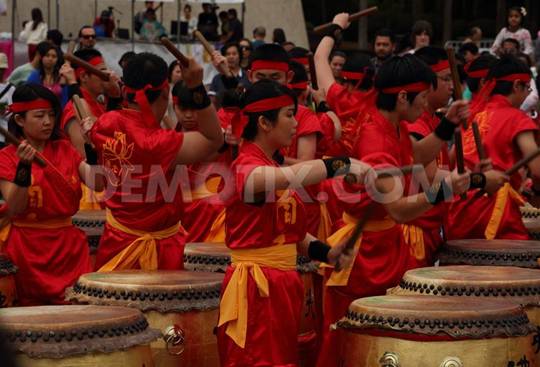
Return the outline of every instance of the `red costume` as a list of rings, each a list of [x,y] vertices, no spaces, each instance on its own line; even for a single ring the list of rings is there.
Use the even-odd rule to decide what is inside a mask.
[[[231,249],[234,266],[228,266],[222,289],[223,295],[220,311],[220,324],[217,335],[222,366],[296,366],[298,361],[297,340],[303,300],[303,284],[295,268],[296,258],[296,243],[303,240],[306,234],[304,206],[294,191],[286,190],[276,193],[276,201],[269,197],[263,203],[249,204],[244,202],[244,187],[248,176],[258,166],[278,166],[255,143],[245,142],[240,149],[239,157],[232,166],[236,186],[231,201],[227,203],[226,226],[226,244]],[[227,318],[227,300],[225,296],[230,288],[241,285],[236,283],[236,276],[243,271],[247,271],[247,312],[247,327],[244,338],[245,342],[243,348],[241,338],[235,340],[231,336],[229,328],[238,322],[235,317]],[[282,261],[285,256],[292,263],[288,264],[289,270],[280,269],[279,265],[271,264],[277,260]],[[267,282],[267,288],[256,279],[260,279],[259,268]],[[287,249],[293,251],[282,257],[275,254]],[[235,256],[241,256],[242,260],[235,264]]]
[[[24,212],[13,218],[4,249],[8,256],[19,269],[15,276],[16,280],[19,305],[24,306],[50,304],[64,304],[64,290],[75,283],[80,275],[91,271],[88,244],[84,233],[72,225],[71,218],[78,210],[81,196],[81,182],[79,176],[79,167],[83,157],[65,140],[47,141],[42,154],[51,164],[44,168],[36,164],[32,164],[32,183],[28,190],[28,205]],[[13,182],[19,160],[14,146],[9,146],[0,151],[0,179]]]
[[[110,173],[108,177],[109,188],[113,188],[114,192],[108,194],[106,205],[109,216],[105,228],[96,256],[96,268],[99,268],[125,249],[149,234],[157,234],[151,236],[155,240],[157,251],[159,269],[182,269],[185,234],[179,223],[183,213],[182,184],[188,182],[187,171],[181,166],[173,165],[183,141],[183,134],[172,130],[161,129],[157,123],[150,124],[140,111],[127,109],[105,113],[97,120],[90,133],[90,137],[106,170]]]
[[[510,183],[501,188],[497,194],[492,196],[479,194],[477,190],[468,192],[466,199],[458,199],[451,204],[448,221],[448,239],[474,238],[501,239],[528,239],[528,233],[522,222],[519,206],[523,204],[523,200],[515,190],[519,190],[522,182],[521,174],[517,173],[511,176]],[[522,153],[516,143],[516,137],[521,133],[528,131],[538,132],[538,127],[524,112],[512,106],[506,97],[501,95],[491,97],[484,110],[473,117],[478,124],[486,154],[492,161],[494,170],[504,171],[508,169],[522,157]],[[472,129],[467,129],[463,134],[464,157],[467,168],[473,170],[478,162],[478,155],[474,141]]]
[[[99,117],[106,112],[106,107],[102,104],[95,100],[86,89],[80,88],[83,98],[89,107],[91,112],[95,117]],[[76,114],[74,106],[72,101],[70,100],[64,108],[61,120],[60,126],[60,130],[65,133],[69,121],[76,118]]]

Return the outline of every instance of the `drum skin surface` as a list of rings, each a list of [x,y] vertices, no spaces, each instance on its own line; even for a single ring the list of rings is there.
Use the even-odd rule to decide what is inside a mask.
[[[540,241],[508,240],[465,239],[449,241],[443,245],[439,253],[439,258],[441,265],[472,265],[511,266],[531,268],[540,268],[538,261],[540,257]]]
[[[7,307],[11,307],[16,305],[16,287],[14,275],[18,270],[16,266],[4,255],[0,253],[0,308]]]
[[[39,306],[37,307],[7,308],[0,310],[0,321],[6,333],[7,339],[17,354],[17,359],[22,367],[61,366],[90,366],[88,365],[154,367],[149,344],[161,335],[158,331],[150,328],[143,314],[138,310],[120,307],[78,306]]]
[[[92,273],[81,276],[75,286],[66,292],[66,299],[75,303],[103,305],[120,305],[136,308],[143,311],[151,326],[166,334],[169,327],[174,326],[182,333],[182,342],[168,352],[166,342],[162,339],[151,344],[155,367],[189,366],[218,367],[219,363],[216,337],[213,332],[218,320],[219,298],[224,275],[216,273],[181,271],[121,271],[105,273]],[[177,356],[171,353],[183,352]]]
[[[338,332],[346,332],[345,342],[340,353],[342,365],[363,367],[380,366],[458,367],[469,366],[497,366],[506,367],[524,358],[530,363],[534,363],[535,359],[532,343],[534,327],[520,307],[510,302],[481,299],[462,299],[430,296],[395,296],[391,295],[365,298],[354,301],[350,306],[346,316],[337,323]]]

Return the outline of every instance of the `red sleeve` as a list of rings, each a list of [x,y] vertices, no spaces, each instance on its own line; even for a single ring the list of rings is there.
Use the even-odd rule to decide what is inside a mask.
[[[221,108],[217,111],[217,115],[220,122],[221,127],[224,129],[226,129],[231,123],[231,119],[228,113],[222,108]]]
[[[356,151],[359,159],[375,167],[380,167],[391,166],[395,167],[400,165],[393,150],[400,147],[394,147],[390,146],[388,139],[377,130],[373,125],[370,125],[365,127],[357,142]]]
[[[16,167],[18,163],[18,159],[15,153],[15,148],[12,146],[8,146],[0,150],[0,180],[5,180],[10,182],[14,182],[13,181],[15,177]]]
[[[415,122],[408,125],[409,134],[414,134],[419,135],[423,137],[430,135],[432,131],[428,125],[423,119],[419,118]]]
[[[66,128],[70,120],[76,117],[73,104],[70,100],[66,105],[64,109],[60,123],[60,129],[62,133],[66,133],[67,134]]]
[[[297,114],[298,123],[297,130],[296,134],[297,138],[315,133],[322,133],[320,122],[315,113],[307,108],[303,106],[299,106],[299,110]]]
[[[517,136],[522,133],[527,131],[531,131],[538,132],[539,129],[536,123],[526,114],[522,111],[518,111],[518,113],[513,121],[511,125],[508,125],[511,141],[514,141]]]
[[[336,82],[330,86],[330,87],[327,93],[326,100],[327,103],[330,109],[336,112],[339,110],[339,104],[342,103],[345,97],[346,91],[345,87],[344,87]]]

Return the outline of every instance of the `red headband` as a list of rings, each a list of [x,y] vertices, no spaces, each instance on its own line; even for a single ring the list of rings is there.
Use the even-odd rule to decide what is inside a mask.
[[[52,105],[50,101],[43,99],[38,99],[28,102],[16,102],[9,105],[8,111],[12,113],[20,113],[32,110],[43,109],[51,109]]]
[[[273,70],[282,71],[286,72],[289,71],[289,64],[286,62],[277,61],[263,60],[257,60],[252,63],[251,68],[252,72],[253,71],[265,69]]]
[[[342,71],[341,74],[342,77],[351,80],[361,80],[364,78],[365,74],[360,72]]]
[[[306,66],[309,65],[309,59],[306,57],[302,57],[298,58],[292,58],[291,60],[299,63]]]
[[[532,79],[530,74],[522,73],[517,73],[515,74],[510,74],[506,76],[495,78],[497,82],[498,81],[519,81],[528,82]]]
[[[90,64],[94,66],[97,66],[105,63],[104,59],[100,56],[96,56],[87,61]],[[79,66],[75,70],[75,72],[77,79],[78,77],[79,79],[83,72],[86,72],[86,68],[85,70],[84,68]]]
[[[434,73],[439,72],[443,70],[448,69],[450,68],[449,61],[447,60],[442,60],[437,63],[438,64],[430,65],[430,67]]]
[[[478,70],[467,72],[468,77],[473,78],[478,78],[478,79],[482,78],[486,78],[489,72],[489,69],[480,69]]]
[[[382,89],[381,92],[387,94],[396,94],[402,91],[409,92],[421,92],[430,88],[430,84],[423,82],[415,82],[417,83],[412,83],[400,86],[390,87]]]
[[[143,88],[139,89],[135,89],[128,87],[124,85],[124,89],[125,93],[134,93],[135,95],[134,101],[139,105],[143,118],[147,123],[153,122],[152,127],[156,126],[160,122],[157,122],[147,98],[145,94],[146,91],[160,91],[164,89],[169,87],[168,81],[166,78],[161,85],[153,86],[149,84]]]
[[[282,96],[264,99],[257,101],[245,106],[231,121],[232,129],[233,134],[237,137],[240,138],[247,123],[249,118],[244,114],[262,112],[283,108],[284,106],[294,105],[294,100],[290,96],[286,95],[282,95]]]
[[[288,84],[289,89],[295,89],[306,90],[308,87],[308,81],[304,81],[300,82]]]

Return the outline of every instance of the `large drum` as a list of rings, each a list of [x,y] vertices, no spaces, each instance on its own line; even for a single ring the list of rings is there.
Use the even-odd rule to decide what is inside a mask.
[[[338,328],[345,331],[346,335],[341,352],[341,366],[352,367],[410,367],[452,367],[485,366],[496,367],[519,366],[532,366],[534,362],[533,337],[534,326],[530,324],[526,315],[520,307],[512,303],[483,299],[458,299],[447,297],[421,296],[380,296],[358,299],[351,304],[346,316],[336,324]]]
[[[16,357],[21,367],[52,367],[123,366],[150,367],[154,366],[149,343],[159,337],[159,332],[150,328],[142,313],[138,310],[121,307],[73,306],[41,306],[37,307],[8,308],[0,310],[0,323],[7,334],[7,339],[17,353]]]
[[[218,307],[223,275],[214,273],[199,273],[184,271],[157,271],[153,272],[133,271],[121,271],[117,272],[92,273],[81,276],[75,286],[66,292],[66,299],[76,303],[133,307],[143,311],[151,327],[162,331],[164,338],[152,344],[155,367],[172,367],[191,366],[210,367],[219,366],[219,361],[216,338],[213,332],[218,320]]]
[[[315,361],[317,344],[317,335],[316,331],[320,315],[317,314],[317,301],[314,295],[313,276],[317,271],[319,265],[300,255],[297,260],[297,270],[301,275],[304,285],[304,307],[301,317],[301,322],[300,333],[298,338],[301,358],[301,364],[311,365]],[[186,270],[220,272],[224,273],[231,262],[230,253],[230,249],[225,244],[213,243],[187,243],[185,247],[184,258],[184,266]]]
[[[0,308],[5,307],[10,307],[16,304],[16,288],[14,275],[17,271],[17,267],[8,259],[6,255],[0,253]]]
[[[106,220],[105,210],[82,210],[74,215],[72,221],[75,226],[85,232],[89,244],[91,260],[93,265],[95,261],[95,256],[101,237],[103,233]]]
[[[539,209],[528,204],[524,206],[520,207],[521,214],[522,216],[522,220],[524,225],[527,229],[531,238],[535,240],[540,240],[540,209]]]
[[[440,265],[480,265],[513,266],[531,268],[540,268],[538,260],[540,257],[540,241],[506,240],[496,240],[469,239],[465,240],[457,240],[449,241],[442,246],[439,255]]]

